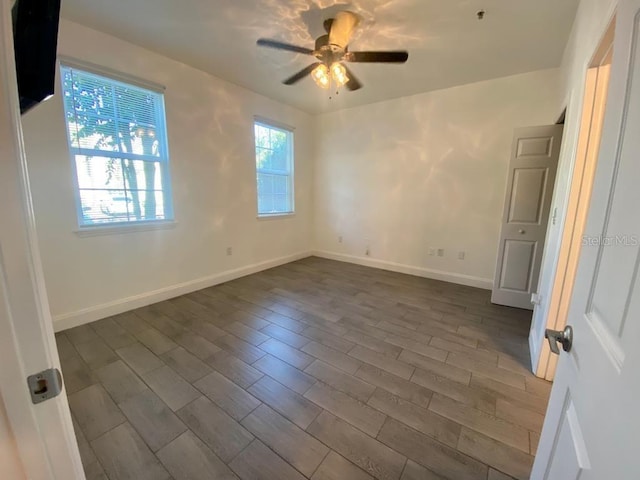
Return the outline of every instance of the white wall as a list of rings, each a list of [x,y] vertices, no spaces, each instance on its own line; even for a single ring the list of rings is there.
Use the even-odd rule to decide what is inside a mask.
[[[578,140],[587,68],[611,20],[617,0],[581,0],[560,69],[560,89],[564,105],[568,105],[563,141],[551,210],[557,212],[557,222],[550,222],[547,234],[538,291],[542,296],[541,304],[535,307],[529,340],[533,367],[535,372],[542,345],[545,341],[544,334],[548,312],[548,302],[551,296],[561,242]]]
[[[313,119],[305,113],[271,100],[182,64],[107,35],[67,21],[61,21],[58,50],[60,54],[91,62],[165,85],[165,98],[176,226],[172,229],[86,237],[78,236],[70,156],[68,151],[61,98],[59,94],[23,117],[24,133],[39,240],[49,298],[56,330],[206,286],[225,278],[304,255],[311,243],[313,134]],[[296,216],[262,221],[256,218],[255,162],[252,132],[254,115],[260,115],[295,127]],[[233,246],[233,256],[226,256],[227,246]]]
[[[524,74],[416,95],[322,115],[318,118],[319,132],[315,170],[315,229],[316,249],[327,256],[491,289],[494,272],[513,131],[514,127],[554,124],[562,110],[558,95],[558,71],[554,69]],[[428,256],[428,247],[445,249],[445,257]],[[464,260],[457,260],[459,250],[467,253]],[[365,256],[366,245],[370,245],[370,257]]]

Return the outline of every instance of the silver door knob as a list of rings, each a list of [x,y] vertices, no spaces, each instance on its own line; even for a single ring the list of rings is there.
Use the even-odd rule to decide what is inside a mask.
[[[557,343],[561,343],[562,347],[565,352],[569,352],[572,348],[573,334],[572,326],[568,325],[561,331],[546,329],[545,336],[548,340],[551,351],[557,355],[560,353]]]
[[[523,234],[527,233],[524,231],[526,230],[521,229],[520,230],[519,228],[518,233]]]

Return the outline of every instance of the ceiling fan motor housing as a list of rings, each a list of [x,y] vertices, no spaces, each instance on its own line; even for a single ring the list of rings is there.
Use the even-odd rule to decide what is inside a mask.
[[[320,36],[316,39],[315,44],[315,50],[317,51],[321,51],[323,47],[325,47],[329,45],[329,36],[328,34]]]
[[[322,35],[316,39],[314,54],[320,61],[328,66],[335,62],[341,61],[345,54],[344,48],[329,43],[329,35]]]

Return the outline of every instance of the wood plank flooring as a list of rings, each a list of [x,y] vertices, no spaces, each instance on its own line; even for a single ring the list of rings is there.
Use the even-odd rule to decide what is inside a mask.
[[[380,480],[529,478],[551,386],[528,371],[530,312],[491,305],[488,291],[312,257],[59,333],[57,339],[65,383],[87,479],[243,479]]]

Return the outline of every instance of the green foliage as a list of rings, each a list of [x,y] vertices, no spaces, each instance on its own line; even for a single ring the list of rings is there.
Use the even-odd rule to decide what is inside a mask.
[[[289,157],[290,153],[289,148],[288,138],[290,134],[284,131],[270,128],[257,124],[255,126],[256,152],[256,164],[258,170],[276,170],[285,173],[288,169]]]
[[[96,149],[111,152],[121,152],[154,156],[158,156],[158,143],[156,137],[156,108],[154,97],[143,90],[66,68],[63,72],[63,84],[65,108],[72,146]],[[107,185],[112,181],[119,166],[122,170],[125,184],[124,188],[129,191],[133,202],[133,214],[136,220],[156,218],[156,204],[155,195],[150,191],[154,190],[156,170],[154,162],[144,162],[144,189],[148,191],[144,204],[144,212],[141,204],[139,192],[141,186],[133,160],[114,158],[108,155],[110,159],[107,163]],[[141,151],[135,151],[135,145],[141,145]]]
[[[291,133],[283,130],[266,126],[259,124],[255,124],[256,159],[258,198],[258,212],[263,213],[268,213],[288,211],[290,208],[288,196],[289,192],[289,178],[291,167]]]

